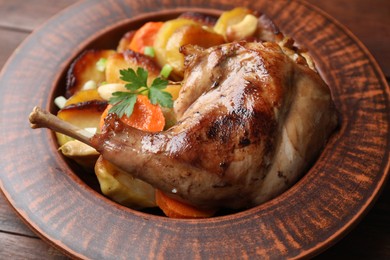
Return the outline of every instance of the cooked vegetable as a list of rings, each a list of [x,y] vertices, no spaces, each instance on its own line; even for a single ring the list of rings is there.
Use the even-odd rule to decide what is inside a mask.
[[[79,91],[86,90],[96,89],[97,87],[97,85],[95,81],[94,80],[90,80],[86,82]]]
[[[195,45],[206,48],[224,43],[224,39],[218,34],[210,30],[205,27],[198,24],[192,24],[188,25],[185,25],[180,28],[176,29],[167,42],[165,50],[166,63],[172,66],[174,72],[182,77],[184,69],[184,55],[180,52],[180,48],[185,45],[190,44]]]
[[[83,88],[84,85],[89,81],[94,81],[98,85],[105,80],[105,75],[104,71],[98,70],[96,64],[101,58],[107,59],[110,55],[116,52],[112,50],[88,50],[79,56],[72,64],[68,72],[67,77],[66,97],[68,98]]]
[[[132,50],[140,53],[144,53],[146,47],[149,47],[154,45],[154,40],[155,42],[156,35],[164,23],[162,22],[150,22],[146,23],[140,28],[135,32],[134,36],[131,41],[129,47]]]
[[[95,100],[103,100],[96,89],[91,89],[87,90],[81,90],[79,91],[68,99],[65,104],[65,106],[68,106],[74,104],[90,101]]]
[[[184,56],[180,52],[180,47],[189,44],[197,45],[201,47],[209,47],[221,44],[225,42],[223,37],[204,26],[192,20],[180,18],[168,21],[162,26],[157,35],[154,45],[156,53],[156,58],[160,66],[163,66],[168,63],[172,68],[175,75],[173,75],[180,78],[183,76],[184,66]]]
[[[114,92],[112,95],[114,96],[108,102],[114,106],[110,109],[110,113],[116,113],[120,118],[125,114],[129,117],[133,112],[134,105],[136,101],[137,96],[147,92],[149,98],[151,103],[155,105],[158,104],[164,107],[173,107],[172,95],[169,93],[162,90],[167,87],[168,81],[160,77],[155,78],[152,83],[150,88],[147,83],[148,76],[148,72],[142,68],[138,68],[136,73],[133,69],[129,68],[129,69],[120,71],[121,79],[126,82],[125,87],[128,91],[126,92]]]
[[[148,71],[148,79],[147,83],[151,84],[154,79],[159,76],[160,71],[160,67],[156,64],[154,60],[149,57],[139,53],[129,50],[122,53],[116,53],[108,57],[106,65],[105,78],[106,83],[127,83],[121,79],[120,71],[125,70],[130,68],[136,71],[138,67],[142,67],[144,69]]]
[[[57,115],[60,119],[70,123],[83,129],[88,128],[98,128],[100,120],[101,115],[108,103],[105,101],[92,100],[92,101],[83,102],[67,106],[60,110]],[[56,133],[58,141],[60,146],[64,145],[67,142],[73,139],[60,133]]]
[[[163,90],[166,92],[170,93],[172,97],[172,100],[176,100],[179,94],[181,88],[181,84],[170,84]]]
[[[101,58],[97,61],[96,66],[97,70],[103,72],[104,72],[107,60],[106,58]]]
[[[156,202],[165,215],[171,218],[205,218],[212,217],[217,211],[213,209],[205,210],[199,209],[185,203],[176,200],[169,197],[165,194],[159,190],[156,190]]]
[[[57,115],[59,118],[81,128],[87,128],[98,127],[99,119],[100,121],[100,116],[107,106],[107,101],[102,101],[94,100],[92,101],[88,101],[70,105],[60,110]]]
[[[62,145],[59,149],[62,153],[65,156],[74,160],[80,165],[88,169],[94,169],[94,166],[99,156],[99,153],[92,147],[77,140],[71,140]]]
[[[192,20],[197,23],[205,26],[212,27],[214,26],[217,20],[217,17],[211,16],[206,14],[195,12],[188,11],[190,12],[185,12],[181,14],[178,18],[181,19],[185,19]]]
[[[164,23],[164,24],[160,29],[156,36],[155,42],[154,43],[154,47],[156,54],[156,59],[158,63],[161,66],[165,66],[163,65],[168,64],[173,67],[168,61],[168,60],[172,60],[176,59],[172,57],[168,57],[166,47],[167,43],[175,31],[185,25],[198,24],[194,21],[189,19],[178,18],[178,19],[171,20]],[[179,51],[178,49],[177,52]]]
[[[67,101],[67,99],[66,98],[62,96],[59,96],[55,98],[54,101],[54,102],[59,109],[60,109],[64,108]]]
[[[240,7],[238,7],[228,11],[227,11],[221,14],[214,27],[215,32],[216,32],[224,36],[227,41],[229,38],[227,34],[229,27],[233,26],[243,21],[246,16],[247,15],[252,13],[249,9]]]
[[[227,28],[226,35],[228,41],[237,41],[247,39],[253,36],[255,33],[258,27],[258,18],[251,14],[247,14],[242,21],[236,24],[232,25]]]
[[[150,46],[146,46],[144,49],[144,53],[145,55],[150,57],[153,58],[155,57],[155,53],[154,48]]]
[[[167,64],[165,64],[162,68],[161,73],[160,71],[160,75],[164,77],[164,78],[168,78],[173,69],[171,65]]]
[[[120,117],[122,122],[130,126],[146,131],[150,132],[154,132],[163,130],[165,123],[165,118],[162,111],[161,107],[158,105],[153,105],[147,97],[143,95],[137,95],[133,110],[131,115],[129,117],[125,114]],[[99,125],[102,129],[104,122],[104,118],[111,112],[112,105],[108,105],[106,109],[102,114],[101,119]]]
[[[95,173],[99,181],[102,193],[113,200],[123,205],[136,209],[138,209],[156,206],[155,199],[155,189],[150,185],[136,178],[114,166],[100,156],[95,165]]]
[[[112,93],[119,91],[127,91],[127,90],[124,83],[109,83],[101,86],[97,89],[99,96],[105,100],[107,100],[107,101],[112,97]]]

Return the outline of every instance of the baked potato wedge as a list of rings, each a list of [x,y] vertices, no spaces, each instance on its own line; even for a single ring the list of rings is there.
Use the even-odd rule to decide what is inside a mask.
[[[256,32],[257,26],[257,19],[251,10],[242,7],[238,7],[228,11],[224,12],[219,18],[214,27],[215,32],[222,35],[228,41],[242,40],[251,36]]]
[[[96,162],[100,154],[92,147],[77,140],[71,140],[62,145],[59,149],[59,151],[61,151],[63,155],[75,161],[80,165],[89,170],[93,170]]]
[[[191,20],[195,22],[206,26],[213,27],[217,21],[217,18],[213,16],[207,15],[202,13],[194,12],[186,12],[177,17],[180,19],[186,19]]]
[[[110,55],[116,52],[112,50],[89,50],[82,53],[71,65],[68,71],[66,79],[66,91],[65,95],[67,99],[70,97],[83,88],[83,87],[88,81],[92,81],[97,85],[105,81],[105,75],[104,71],[98,69],[96,65],[100,59],[107,59]]]
[[[180,51],[180,47],[188,44],[195,45],[206,48],[225,43],[223,36],[192,20],[177,18],[179,19],[172,20],[165,23],[157,35],[154,46],[157,60],[160,66],[164,66],[166,63],[172,66],[174,75],[179,78],[183,78],[184,64],[184,55]]]
[[[105,109],[107,105],[107,101],[95,100],[84,102],[70,105],[62,109],[58,112],[57,117],[78,127],[84,129],[98,129],[99,124],[101,115]],[[73,139],[65,135],[56,132],[57,139],[60,146],[64,145],[67,142]]]
[[[149,74],[148,75],[148,84],[151,84],[154,78],[158,76],[160,72],[160,67],[156,64],[154,60],[149,57],[139,53],[129,50],[124,51],[126,52],[120,53],[116,53],[111,55],[107,58],[105,74],[105,78],[107,83],[126,83],[120,79],[121,75],[120,74],[120,70],[131,68],[135,70],[139,67],[141,67],[147,70]]]
[[[136,209],[152,207],[156,207],[155,198],[155,189],[151,185],[133,177],[132,175],[119,169],[100,156],[97,161],[95,167],[95,172],[101,188],[102,193],[114,201],[122,205]]]
[[[103,100],[99,94],[97,89],[89,89],[87,90],[81,90],[77,92],[66,101],[65,106],[65,107],[71,105],[79,103],[81,103],[94,100]]]

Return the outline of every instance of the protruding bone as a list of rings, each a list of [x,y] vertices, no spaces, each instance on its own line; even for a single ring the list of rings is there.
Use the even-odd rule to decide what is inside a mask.
[[[29,120],[31,124],[30,126],[34,129],[39,128],[48,128],[52,130],[66,135],[76,139],[88,145],[92,146],[90,138],[94,135],[87,131],[60,119],[56,116],[36,106],[30,114],[29,116]]]

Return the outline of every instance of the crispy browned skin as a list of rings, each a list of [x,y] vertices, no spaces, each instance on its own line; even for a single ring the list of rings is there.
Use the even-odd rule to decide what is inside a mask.
[[[253,206],[263,202],[277,195],[293,184],[319,152],[336,125],[335,113],[327,86],[316,73],[305,66],[296,64],[274,43],[250,43],[242,42],[222,45],[205,50],[192,47],[187,47],[182,50],[186,56],[186,70],[182,90],[175,104],[175,110],[179,120],[177,124],[166,131],[158,133],[146,133],[123,125],[113,116],[109,117],[106,128],[101,135],[94,136],[92,142],[106,159],[126,171],[175,197],[201,207],[224,207],[237,208]]]

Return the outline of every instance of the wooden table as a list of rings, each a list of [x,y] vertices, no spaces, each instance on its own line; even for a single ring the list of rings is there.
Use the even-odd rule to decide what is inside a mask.
[[[308,0],[334,17],[349,28],[368,48],[379,63],[388,81],[390,81],[390,1],[385,0]],[[388,184],[375,205],[365,218],[344,238],[340,242],[317,257],[318,259],[339,258],[368,259],[390,259],[390,185]],[[76,2],[76,0],[32,0],[28,1],[18,0],[0,0],[0,69],[4,65],[7,59],[22,41],[37,27],[59,11]],[[68,259],[63,254],[36,236],[16,215],[4,197],[0,194],[0,259]]]

